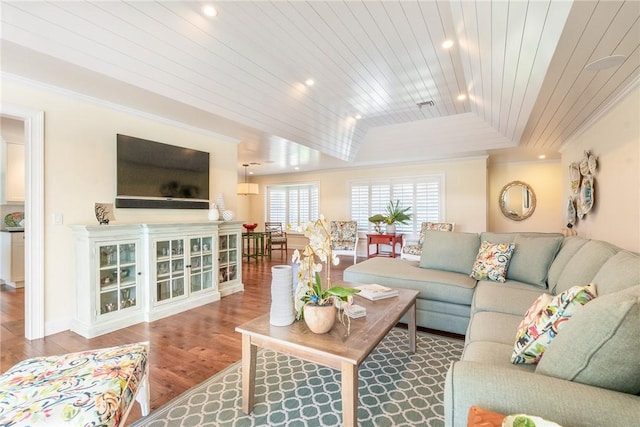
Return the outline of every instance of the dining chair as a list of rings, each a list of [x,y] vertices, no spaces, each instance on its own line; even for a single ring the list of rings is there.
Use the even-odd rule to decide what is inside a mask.
[[[270,233],[266,244],[269,255],[273,249],[277,249],[283,251],[282,253],[286,256],[287,252],[287,238],[286,231],[284,231],[282,223],[278,222],[265,222],[265,232]]]

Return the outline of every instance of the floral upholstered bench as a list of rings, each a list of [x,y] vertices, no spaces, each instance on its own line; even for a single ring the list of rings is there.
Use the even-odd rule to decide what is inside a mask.
[[[144,342],[108,348],[72,353],[56,356],[31,358],[18,363],[0,376],[0,425],[21,426],[60,425],[89,426],[118,426],[123,425],[135,399],[140,403],[143,416],[149,414],[148,343]]]

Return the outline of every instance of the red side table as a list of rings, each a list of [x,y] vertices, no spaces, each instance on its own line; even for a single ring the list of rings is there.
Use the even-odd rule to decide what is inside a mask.
[[[396,257],[399,255],[402,247],[403,239],[402,234],[367,234],[367,242],[368,258],[379,256]],[[384,245],[391,246],[391,251],[387,252],[381,252],[379,246]],[[372,244],[376,246],[375,252],[371,253],[371,248]],[[396,245],[400,245],[398,251],[396,251]]]

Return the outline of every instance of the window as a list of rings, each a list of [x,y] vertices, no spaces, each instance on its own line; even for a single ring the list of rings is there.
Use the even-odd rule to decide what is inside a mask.
[[[444,178],[442,175],[369,181],[355,181],[351,183],[351,217],[358,222],[358,230],[365,232],[373,231],[373,224],[368,221],[369,217],[378,213],[383,214],[390,200],[400,200],[400,207],[411,207],[410,212],[412,216],[410,221],[407,225],[397,224],[396,228],[397,232],[412,233],[417,234],[422,223],[427,221],[438,222],[443,220],[444,195],[442,190]]]
[[[294,229],[318,218],[318,184],[295,184],[293,185],[285,185],[267,186],[266,191],[266,195],[267,213],[266,217],[268,222],[279,222]]]

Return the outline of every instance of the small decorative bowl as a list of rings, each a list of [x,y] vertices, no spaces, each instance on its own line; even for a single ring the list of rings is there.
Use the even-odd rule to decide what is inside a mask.
[[[247,229],[247,231],[253,231],[257,226],[257,224],[255,223],[253,224],[243,224],[243,227]]]

